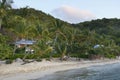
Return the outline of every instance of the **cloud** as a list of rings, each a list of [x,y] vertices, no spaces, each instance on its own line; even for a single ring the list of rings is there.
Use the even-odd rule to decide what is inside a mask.
[[[52,11],[52,15],[55,17],[68,22],[71,23],[77,23],[85,21],[88,21],[92,19],[95,19],[95,17],[91,12],[84,10],[82,10],[68,6],[63,6],[61,7],[56,9]]]

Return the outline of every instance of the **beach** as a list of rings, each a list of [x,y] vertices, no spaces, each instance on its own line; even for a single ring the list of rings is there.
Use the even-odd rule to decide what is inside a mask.
[[[48,75],[55,73],[55,72],[67,70],[76,69],[88,67],[93,66],[97,66],[109,64],[118,63],[120,62],[120,59],[106,59],[102,60],[82,60],[78,61],[74,60],[62,61],[58,60],[48,61],[44,60],[41,62],[36,62],[36,61],[22,65],[22,62],[15,62],[11,64],[1,64],[0,67],[0,80],[34,80],[45,76]]]

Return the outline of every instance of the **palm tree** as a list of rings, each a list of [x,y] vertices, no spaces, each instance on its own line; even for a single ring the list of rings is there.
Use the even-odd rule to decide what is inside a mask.
[[[13,0],[0,0],[0,30],[1,28],[3,18],[7,15],[7,11],[5,10],[11,9],[11,3],[13,3]]]
[[[1,34],[0,35],[0,59],[7,59],[5,58],[9,59],[11,57],[13,49],[12,51],[12,48],[7,44],[7,40],[8,38],[7,37]]]
[[[67,38],[65,33],[65,30],[64,30],[65,28],[64,28],[65,26],[64,26],[64,23],[57,19],[56,20],[52,20],[52,22],[50,23],[50,27],[47,28],[48,30],[50,35],[49,35],[49,37],[51,40],[52,41],[52,47],[55,48],[54,50],[57,51],[58,53],[61,53],[61,56],[63,58],[63,56],[66,54],[66,51],[67,51],[67,46],[66,45],[67,44]],[[52,54],[50,54],[50,57]],[[51,52],[52,53],[52,52]]]
[[[30,33],[32,33],[30,31],[34,28],[28,25],[30,24],[28,24],[26,19],[20,16],[12,16],[11,21],[11,23],[8,23],[12,25],[11,27],[10,25],[10,30],[16,34],[17,34],[17,38],[19,39],[23,39],[27,37],[29,34]],[[9,20],[9,22],[10,22],[10,21]],[[31,28],[32,28],[32,29],[31,30]]]
[[[68,40],[67,36],[66,36],[68,32],[67,31],[67,27],[66,29],[65,23],[61,22],[61,21],[57,19],[53,21],[52,24],[52,28],[51,26],[52,29],[51,30],[55,32],[54,37],[55,41],[54,42],[54,47],[56,47],[58,53],[61,53],[61,58],[63,61],[63,57],[66,55],[67,51],[67,48]]]

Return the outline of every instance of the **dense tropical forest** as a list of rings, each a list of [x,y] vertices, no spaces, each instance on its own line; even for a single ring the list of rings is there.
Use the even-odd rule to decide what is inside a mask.
[[[63,56],[68,55],[66,56],[74,57],[90,59],[103,58],[115,58],[120,55],[120,19],[115,18],[111,19],[106,19],[106,18],[89,21],[84,22],[77,24],[71,24],[63,21],[59,19],[57,19],[50,15],[38,10],[36,10],[32,8],[27,7],[18,9],[12,9],[9,5],[5,5],[5,0],[2,1],[4,2],[0,2],[0,60],[10,59],[13,60],[17,58],[25,59],[34,59],[39,60],[43,58],[59,57],[63,58]],[[25,47],[20,48],[15,50],[15,46],[14,42],[15,42],[22,39],[30,40],[34,40],[37,42],[33,45],[29,47],[35,50],[34,54],[25,54]],[[94,46],[99,46],[97,47]]]

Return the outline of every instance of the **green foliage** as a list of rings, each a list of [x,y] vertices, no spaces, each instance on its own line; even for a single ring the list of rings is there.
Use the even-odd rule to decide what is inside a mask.
[[[13,57],[12,55],[10,59],[14,60],[18,58],[23,59],[23,58],[25,54],[21,53],[21,54],[16,53],[16,55],[15,53]]]
[[[1,34],[0,35],[0,59],[4,60],[5,59],[9,59],[11,56],[13,52],[11,51],[13,50],[7,43],[7,37]]]
[[[42,59],[43,58],[58,57],[62,57],[65,55],[70,54],[70,56],[82,58],[89,58],[89,56],[94,55],[99,55],[103,57],[106,57],[113,58],[120,55],[120,47],[119,49],[120,43],[120,31],[120,20],[115,18],[116,19],[105,19],[107,18],[100,19],[84,22],[77,24],[70,24],[68,23],[55,18],[48,14],[46,14],[41,11],[36,10],[31,8],[25,7],[26,8],[16,9],[11,9],[6,11],[6,14],[8,15],[4,15],[4,20],[2,17],[2,26],[4,26],[4,28],[0,30],[0,59],[14,59],[19,58],[23,59],[23,57],[27,58],[28,59],[37,59],[38,61]],[[35,45],[32,45],[32,47],[35,51],[35,53],[34,54],[30,54],[28,55],[24,54],[24,49],[19,49],[15,50],[20,54],[14,54],[13,56],[13,47],[8,44],[15,42],[17,40],[25,38],[23,39],[29,39],[33,40],[33,39],[37,41]],[[93,47],[97,44],[103,45],[105,46],[100,48],[94,49]]]
[[[112,59],[117,57],[113,54],[109,54],[111,53],[107,54],[105,57]]]

